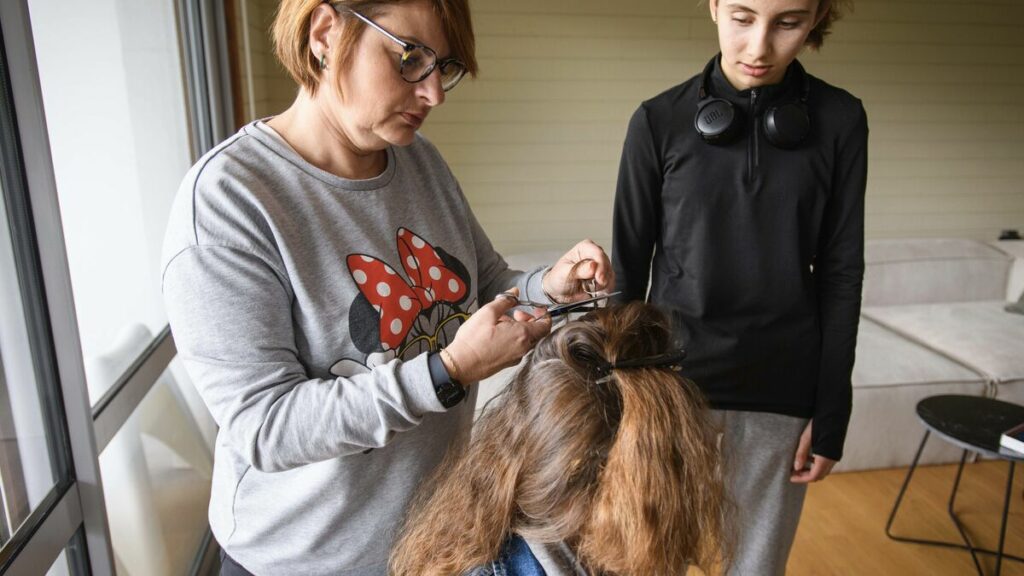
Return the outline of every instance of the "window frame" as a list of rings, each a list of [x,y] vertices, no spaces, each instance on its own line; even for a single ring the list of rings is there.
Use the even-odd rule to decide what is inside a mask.
[[[23,304],[50,443],[56,484],[0,550],[0,574],[38,574],[40,566],[51,566],[65,550],[73,574],[115,574],[115,564],[98,457],[103,449],[134,412],[177,354],[169,327],[163,329],[94,407],[90,405],[42,96],[27,0],[6,0],[0,4],[0,118],[6,128],[0,134],[0,175]],[[233,132],[224,0],[174,0],[193,160]],[[212,574],[219,566],[217,545],[208,527],[190,569],[191,574]]]

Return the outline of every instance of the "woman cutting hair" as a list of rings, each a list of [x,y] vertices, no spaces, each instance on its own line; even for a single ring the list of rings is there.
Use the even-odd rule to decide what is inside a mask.
[[[414,490],[450,450],[467,440],[478,381],[516,362],[550,329],[549,319],[520,312],[508,315],[515,301],[494,296],[508,288],[533,302],[572,301],[613,284],[609,260],[595,244],[583,241],[552,267],[525,272],[510,271],[479,225],[448,166],[435,148],[416,131],[466,74],[475,72],[474,42],[467,0],[350,1],[286,0],[280,4],[273,29],[276,55],[300,87],[294,103],[277,117],[251,123],[203,157],[187,175],[174,205],[165,243],[163,289],[175,342],[187,369],[219,426],[209,515],[212,531],[223,551],[222,574],[384,575],[393,536]]]

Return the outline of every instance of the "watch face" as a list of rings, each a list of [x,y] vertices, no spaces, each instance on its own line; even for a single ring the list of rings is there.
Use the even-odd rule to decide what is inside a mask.
[[[460,384],[449,381],[436,386],[436,393],[441,404],[446,408],[450,408],[460,402],[466,395],[465,389]]]

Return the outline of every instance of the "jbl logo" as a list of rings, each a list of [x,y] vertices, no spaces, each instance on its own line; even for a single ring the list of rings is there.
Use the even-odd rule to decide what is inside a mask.
[[[712,124],[718,122],[724,115],[724,111],[717,109],[713,109],[703,116],[703,122],[706,124]]]

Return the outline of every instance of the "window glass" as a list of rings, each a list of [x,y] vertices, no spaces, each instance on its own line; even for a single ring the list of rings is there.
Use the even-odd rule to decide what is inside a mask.
[[[86,10],[81,2],[68,0],[28,0],[29,7],[79,329],[86,364],[120,345],[138,323],[158,334],[166,323],[160,292],[160,259],[163,236],[174,192],[191,163],[189,126],[174,0],[92,0]],[[93,405],[121,374],[99,370],[109,377],[104,380],[89,379],[89,396]]]
[[[209,415],[191,384],[183,379],[176,360],[161,377],[100,455],[99,460],[112,542],[119,573],[156,575],[186,574],[200,548],[207,526],[207,518],[213,462],[211,437],[203,433],[213,428]]]
[[[48,571],[46,572],[46,576],[69,576],[71,572],[66,552],[62,551]]]
[[[18,274],[16,269],[8,216],[4,196],[0,193],[0,494],[3,516],[0,520],[0,544],[7,542],[56,484],[55,469],[52,459],[53,451],[46,425],[39,383],[35,369]]]

